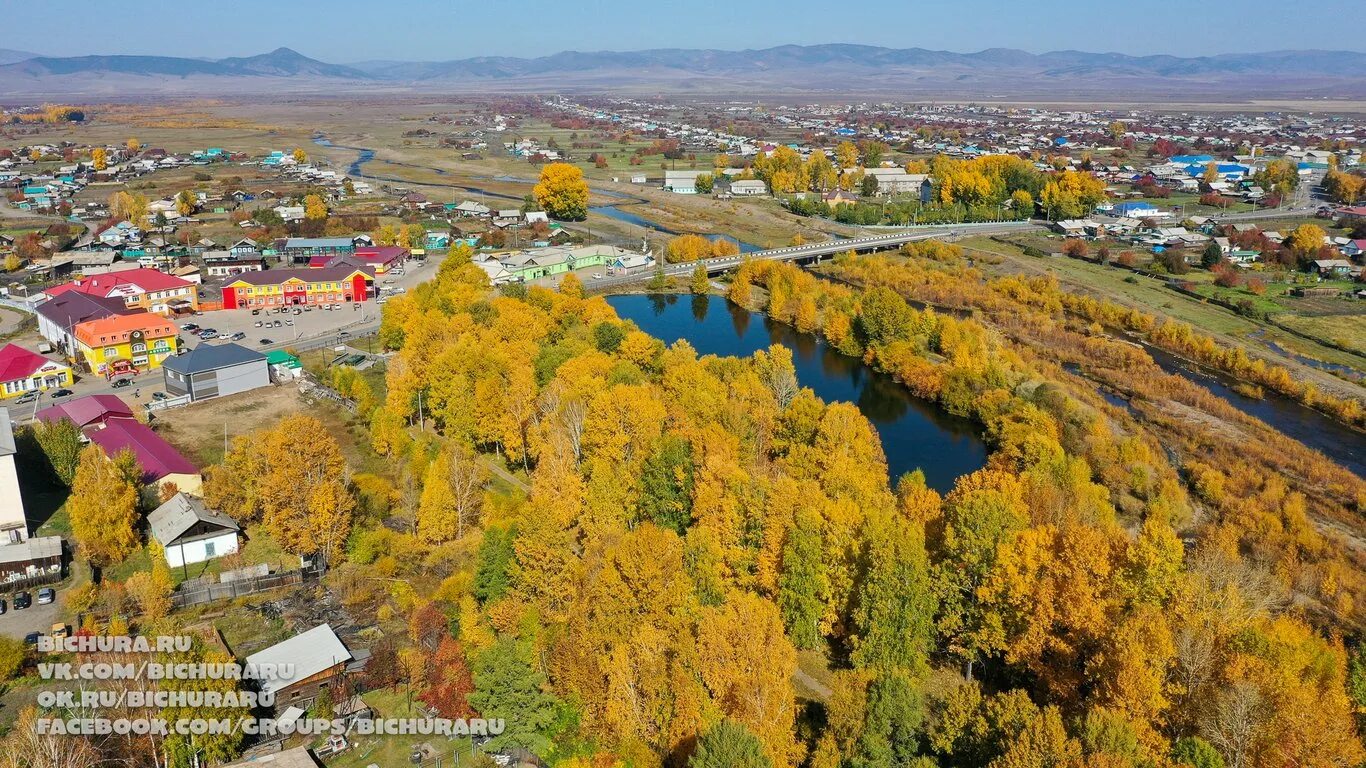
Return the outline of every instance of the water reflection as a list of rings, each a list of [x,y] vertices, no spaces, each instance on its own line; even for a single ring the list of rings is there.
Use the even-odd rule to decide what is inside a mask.
[[[687,305],[658,296],[631,295],[607,298],[621,317],[632,320],[644,331],[669,343],[686,338],[701,355],[748,356],[775,343],[791,349],[799,382],[828,402],[841,401],[853,402],[875,427],[882,441],[892,479],[917,468],[924,470],[928,484],[941,491],[950,490],[956,477],[974,471],[985,464],[986,449],[973,422],[946,414],[934,404],[915,398],[892,379],[869,368],[858,359],[841,354],[816,336],[804,334],[761,315],[755,323],[753,313],[722,298],[694,296]]]

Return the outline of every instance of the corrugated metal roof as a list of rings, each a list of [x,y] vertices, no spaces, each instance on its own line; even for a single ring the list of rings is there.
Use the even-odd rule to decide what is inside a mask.
[[[257,681],[262,692],[275,693],[291,685],[351,659],[352,655],[328,624],[323,624],[247,657],[246,661],[248,665],[272,664],[277,665],[293,664],[293,675],[288,679],[261,679]]]
[[[62,550],[62,538],[55,536],[29,538],[24,541],[0,546],[0,563],[18,563],[61,556]]]
[[[148,520],[153,536],[163,545],[167,545],[176,540],[198,522],[203,521],[231,530],[241,530],[231,518],[207,507],[202,500],[189,496],[182,491],[149,513]]]
[[[264,363],[266,356],[260,352],[252,350],[235,343],[201,344],[188,353],[166,358],[162,364],[163,368],[175,372],[188,375],[247,363],[258,362]]]

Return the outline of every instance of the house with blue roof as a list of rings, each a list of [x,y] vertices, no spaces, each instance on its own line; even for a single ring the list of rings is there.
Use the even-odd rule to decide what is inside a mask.
[[[1214,160],[1213,156],[1205,154],[1199,155],[1174,155],[1168,158],[1168,162],[1175,165],[1180,165],[1201,164],[1202,166],[1211,162]]]
[[[1142,201],[1125,201],[1112,206],[1110,213],[1114,216],[1140,219],[1159,215],[1160,211],[1150,203]]]

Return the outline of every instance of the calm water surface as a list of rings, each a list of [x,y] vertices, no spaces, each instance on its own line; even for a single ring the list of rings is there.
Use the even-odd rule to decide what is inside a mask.
[[[792,350],[798,381],[827,402],[846,401],[854,403],[876,428],[884,449],[893,483],[901,474],[919,468],[924,471],[928,485],[942,492],[950,491],[956,478],[983,467],[988,452],[973,422],[947,414],[933,404],[914,397],[890,377],[872,370],[858,359],[841,354],[817,337],[805,334],[718,297],[678,295],[620,295],[606,299],[623,319],[630,319],[644,331],[669,343],[685,338],[702,355],[749,356],[776,343]]]

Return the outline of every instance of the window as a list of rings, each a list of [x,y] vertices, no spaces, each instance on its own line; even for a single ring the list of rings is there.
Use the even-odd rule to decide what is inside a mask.
[[[104,356],[106,360],[111,359],[117,357],[118,352],[117,348],[113,347],[109,347],[104,349]]]
[[[215,545],[213,541],[206,541],[205,544],[205,554],[206,558],[211,558],[215,556]]]
[[[139,353],[146,352],[147,348],[145,343],[137,343],[132,345],[131,349],[133,353]]]

